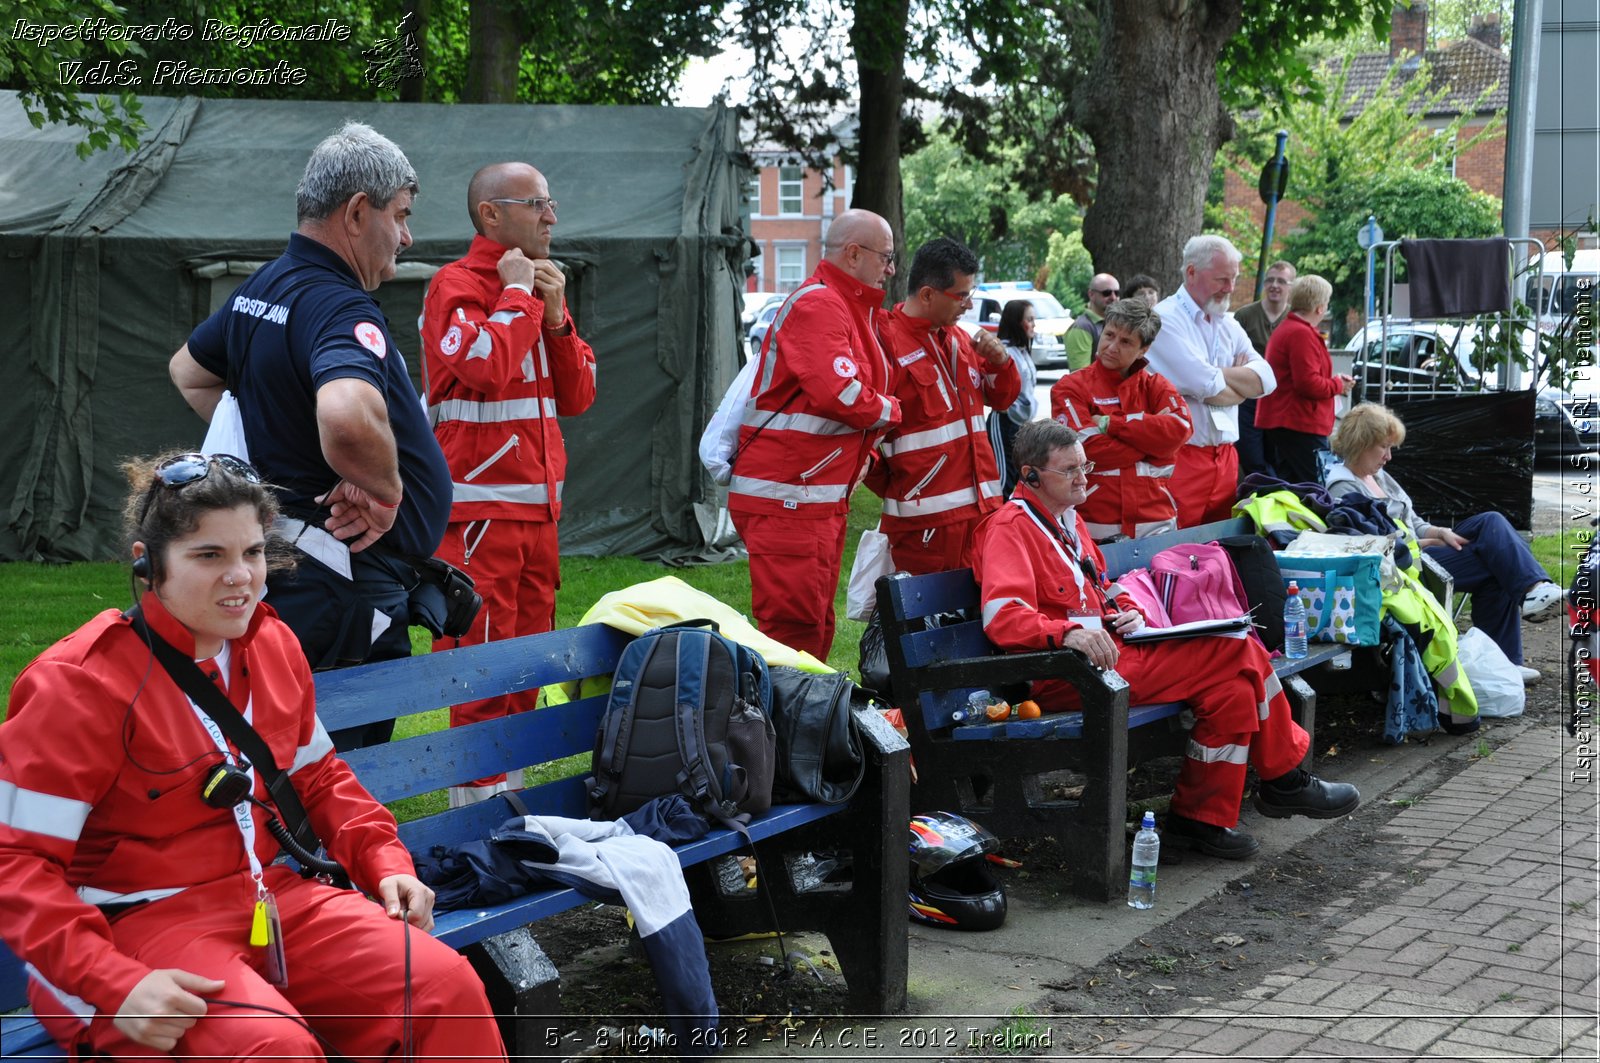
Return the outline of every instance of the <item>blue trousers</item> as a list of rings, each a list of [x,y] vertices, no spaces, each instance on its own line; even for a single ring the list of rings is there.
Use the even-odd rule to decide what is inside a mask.
[[[1529,548],[1501,513],[1487,512],[1471,516],[1455,525],[1455,531],[1470,542],[1459,551],[1447,546],[1430,547],[1426,552],[1452,575],[1455,591],[1472,594],[1472,621],[1494,641],[1514,664],[1523,663],[1520,604],[1533,585],[1551,578],[1535,559]]]

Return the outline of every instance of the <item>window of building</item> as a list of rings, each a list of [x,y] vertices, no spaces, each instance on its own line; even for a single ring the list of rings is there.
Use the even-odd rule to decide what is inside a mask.
[[[1455,134],[1445,135],[1446,130],[1433,130],[1432,135],[1435,141],[1434,148],[1434,156],[1435,162],[1444,173],[1451,177],[1456,177],[1457,151],[1457,138]]]
[[[799,166],[784,165],[779,167],[779,182],[778,187],[779,213],[783,215],[803,215],[803,168]]]
[[[775,267],[776,279],[775,290],[779,293],[788,293],[799,288],[806,276],[806,248],[801,244],[775,247]]]
[[[747,192],[749,200],[749,208],[752,214],[761,214],[761,171],[758,167],[751,175]]]

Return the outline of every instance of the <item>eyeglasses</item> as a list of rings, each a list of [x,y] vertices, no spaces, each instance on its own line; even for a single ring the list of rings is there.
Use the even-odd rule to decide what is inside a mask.
[[[156,467],[154,473],[159,482],[165,487],[177,489],[202,480],[208,476],[213,463],[227,472],[254,484],[260,484],[264,481],[254,466],[240,458],[227,454],[204,455],[199,453],[187,453],[170,458]]]
[[[1264,285],[1275,286],[1287,286],[1292,283],[1289,279],[1281,277],[1269,276],[1264,279]]]
[[[535,197],[533,198],[494,198],[490,202],[501,203],[515,203],[528,206],[533,209],[536,214],[543,214],[548,209],[553,215],[557,210],[557,201],[551,198],[543,197]]]
[[[896,265],[897,261],[897,252],[893,251],[883,251],[860,244],[855,244],[854,246],[879,256],[883,259],[887,267],[892,267]]]
[[[959,303],[965,304],[971,302],[975,293],[975,289],[969,289],[961,292],[945,290],[939,290],[941,294]]]
[[[1096,466],[1094,462],[1090,461],[1082,464],[1073,466],[1063,469],[1057,469],[1046,466],[1041,467],[1042,471],[1054,473],[1072,479],[1080,475],[1086,478],[1094,472]]]
[[[1091,289],[1092,293],[1103,297],[1114,298],[1120,296],[1120,289],[1114,288],[1105,290],[1097,289]]]

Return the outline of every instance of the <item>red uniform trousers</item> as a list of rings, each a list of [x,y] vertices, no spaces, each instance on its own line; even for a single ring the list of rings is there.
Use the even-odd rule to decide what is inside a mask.
[[[1205,446],[1187,444],[1179,448],[1170,487],[1177,509],[1178,527],[1183,528],[1230,518],[1237,495],[1238,473],[1238,453],[1232,444]]]
[[[914,575],[923,575],[965,567],[964,558],[966,548],[973,531],[981,520],[983,515],[975,515],[971,519],[931,528],[892,532],[887,532],[894,569]]]
[[[1262,779],[1276,779],[1299,766],[1309,747],[1309,736],[1295,721],[1266,649],[1251,638],[1204,637],[1147,643],[1118,642],[1120,652],[1115,669],[1128,683],[1130,705],[1184,701],[1196,717],[1170,808],[1191,819],[1231,828],[1238,822],[1248,763]],[[1048,709],[1069,705],[1066,683],[1035,683],[1035,695]]]
[[[809,653],[825,663],[835,634],[834,604],[840,577],[846,530],[846,515],[815,519],[735,512],[732,519],[749,552],[753,611],[764,634],[788,646]]]
[[[301,1016],[331,1048],[292,1019],[259,1010],[216,1003],[179,1041],[173,1057],[205,1060],[323,1059],[330,1051],[350,1059],[392,1059],[401,1047],[405,981],[405,928],[360,894],[306,880],[282,867],[266,870],[266,884],[275,897],[282,923],[288,985],[279,990],[260,975],[265,950],[247,944],[256,890],[247,873],[189,888],[178,895],[131,909],[110,924],[118,950],[157,969],[179,968],[227,983],[212,999],[261,1006]],[[505,1050],[481,982],[466,959],[425,931],[410,928],[411,1006],[416,1057],[431,1060],[505,1059]],[[35,980],[30,982],[30,1002],[43,1027],[61,1043],[119,1058],[168,1058],[168,1054],[133,1043],[113,1026],[113,1016],[97,1012],[87,1026]]]
[[[560,585],[558,534],[556,523],[493,518],[450,523],[436,555],[470,575],[484,602],[471,631],[460,638],[442,638],[432,644],[435,651],[547,632],[554,627],[556,593]],[[539,688],[457,705],[450,709],[451,727],[501,718],[511,713],[532,710],[537,703]],[[505,774],[468,782],[471,787],[492,786],[506,780]]]
[[[1276,779],[1299,766],[1309,747],[1309,735],[1292,719],[1290,707],[1266,650],[1253,638],[1204,637],[1143,644],[1121,643],[1116,671],[1128,682],[1130,705],[1185,701],[1196,717],[1171,804],[1172,811],[1201,822],[1231,828],[1238,823],[1248,762],[1262,779]]]

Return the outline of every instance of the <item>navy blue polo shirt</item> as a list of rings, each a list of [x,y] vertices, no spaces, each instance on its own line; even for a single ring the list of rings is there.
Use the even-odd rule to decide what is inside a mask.
[[[316,392],[324,383],[352,377],[367,381],[384,395],[395,441],[404,494],[394,527],[379,543],[410,555],[433,556],[444,535],[451,504],[451,477],[402,356],[389,333],[383,313],[348,266],[330,247],[294,232],[283,255],[248,278],[224,306],[195,329],[187,342],[191,356],[207,371],[228,380],[231,361],[252,463],[277,487],[284,504],[306,512],[316,508],[314,498],[333,488],[340,478],[323,459],[316,417]]]

